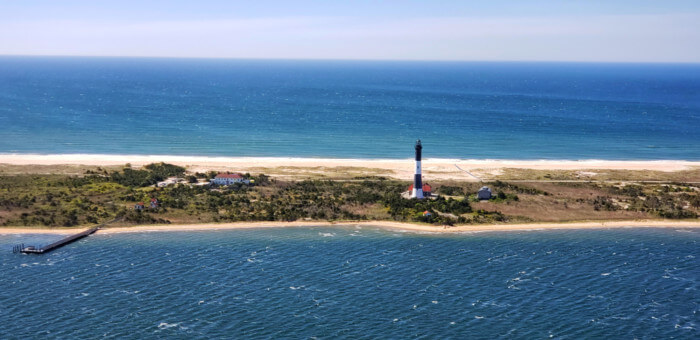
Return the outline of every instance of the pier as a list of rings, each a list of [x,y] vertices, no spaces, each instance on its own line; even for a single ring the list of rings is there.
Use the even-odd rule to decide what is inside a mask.
[[[115,219],[102,223],[84,231],[64,238],[58,241],[45,246],[40,247],[32,246],[25,246],[25,244],[21,244],[13,246],[13,253],[38,254],[42,254],[61,247],[76,241],[90,235],[94,233],[101,228],[107,225],[115,222],[121,220],[121,218],[115,218]]]
[[[94,227],[79,233],[69,236],[58,241],[42,247],[28,246],[23,245],[25,244],[18,245],[13,247],[13,253],[38,254],[42,254],[61,247],[71,243],[92,234],[97,231],[101,227],[97,226],[99,227]]]

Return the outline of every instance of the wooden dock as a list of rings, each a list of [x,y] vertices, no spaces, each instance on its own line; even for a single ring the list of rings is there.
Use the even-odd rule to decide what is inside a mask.
[[[69,236],[58,241],[45,246],[40,247],[32,246],[26,246],[23,244],[15,245],[13,248],[13,253],[40,254],[42,254],[61,247],[71,243],[94,233],[101,228],[106,226],[112,223],[119,221],[123,219],[122,216],[114,219],[97,225],[91,228],[79,233]]]
[[[92,234],[96,232],[100,227],[94,227],[79,233],[69,236],[58,241],[42,247],[26,246],[23,244],[14,247],[12,251],[16,253],[37,254],[42,254],[61,247],[71,243]]]

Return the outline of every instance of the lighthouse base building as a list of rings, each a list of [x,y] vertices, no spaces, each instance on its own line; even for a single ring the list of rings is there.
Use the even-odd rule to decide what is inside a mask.
[[[432,189],[430,185],[428,184],[423,184],[421,192],[423,197],[422,198],[430,197],[432,194]],[[413,196],[414,190],[414,185],[410,185],[408,191],[410,194],[411,192],[411,198],[419,198]]]

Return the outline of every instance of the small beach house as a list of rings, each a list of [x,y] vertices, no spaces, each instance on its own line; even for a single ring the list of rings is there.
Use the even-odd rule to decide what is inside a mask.
[[[491,199],[492,195],[491,189],[486,186],[482,186],[484,187],[480,188],[477,194],[477,198],[480,200],[487,200]]]

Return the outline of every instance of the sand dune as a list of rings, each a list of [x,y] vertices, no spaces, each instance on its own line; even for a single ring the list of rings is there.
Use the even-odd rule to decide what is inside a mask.
[[[255,173],[263,172],[285,177],[295,177],[302,168],[305,175],[335,172],[339,173],[377,175],[403,179],[410,178],[413,172],[413,159],[342,159],[263,157],[218,157],[151,155],[120,155],[66,154],[43,155],[35,154],[0,154],[0,163],[16,165],[91,165],[108,166],[123,165],[127,163],[137,166],[155,162],[165,162],[187,167],[190,171],[228,170]],[[677,160],[636,161],[594,160],[481,160],[459,159],[427,159],[423,161],[424,174],[434,179],[451,179],[469,181],[479,180],[469,173],[488,178],[490,174],[498,174],[503,168],[512,168],[542,170],[651,170],[668,172],[700,168],[700,162]]]

